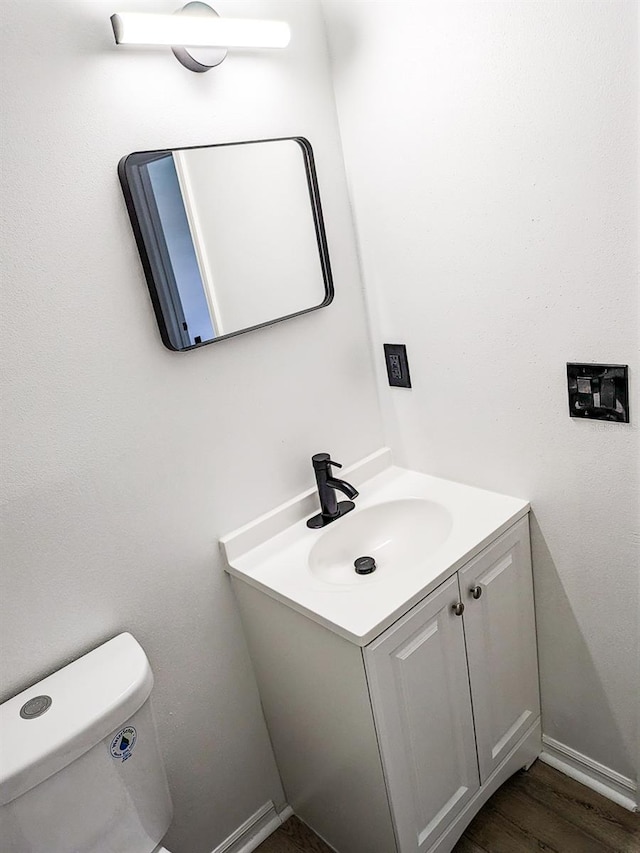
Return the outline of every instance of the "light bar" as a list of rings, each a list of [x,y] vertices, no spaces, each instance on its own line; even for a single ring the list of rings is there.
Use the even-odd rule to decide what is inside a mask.
[[[209,16],[118,12],[111,17],[116,43],[132,45],[158,45],[192,47],[247,48],[285,48],[290,42],[290,28],[287,22],[244,19],[231,19]]]

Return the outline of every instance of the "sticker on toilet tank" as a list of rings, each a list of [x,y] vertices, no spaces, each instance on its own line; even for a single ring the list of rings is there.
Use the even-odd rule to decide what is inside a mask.
[[[137,738],[137,733],[135,727],[129,726],[120,730],[114,737],[111,742],[110,748],[110,752],[113,758],[124,762],[131,757]]]

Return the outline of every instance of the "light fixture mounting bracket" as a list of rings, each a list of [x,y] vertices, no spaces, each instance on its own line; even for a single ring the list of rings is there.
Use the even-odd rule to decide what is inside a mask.
[[[172,52],[181,64],[188,69],[195,72],[205,72],[218,65],[224,60],[228,52],[226,48],[210,47],[187,48],[183,46],[172,46]],[[175,14],[180,15],[214,16],[219,17],[218,13],[209,5],[198,0],[193,0],[180,9],[176,10]]]

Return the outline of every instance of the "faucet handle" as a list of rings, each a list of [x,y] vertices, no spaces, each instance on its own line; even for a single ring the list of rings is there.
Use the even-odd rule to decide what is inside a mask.
[[[324,468],[325,466],[331,465],[338,468],[342,468],[342,464],[332,461],[329,453],[320,453],[312,456],[312,461],[314,469]]]

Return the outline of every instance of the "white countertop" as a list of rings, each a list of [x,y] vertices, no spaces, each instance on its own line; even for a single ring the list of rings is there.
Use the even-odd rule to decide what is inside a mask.
[[[220,540],[229,573],[360,646],[366,645],[509,527],[529,511],[529,502],[393,466],[388,449],[383,449],[345,471],[343,477],[360,490],[355,510],[322,530],[310,530],[305,520],[319,510],[315,490],[310,490]],[[361,577],[354,575],[354,583],[337,585],[320,580],[309,568],[309,553],[324,532],[374,505],[406,498],[426,499],[444,506],[452,516],[452,527],[443,544],[432,553],[397,572],[391,568]]]

